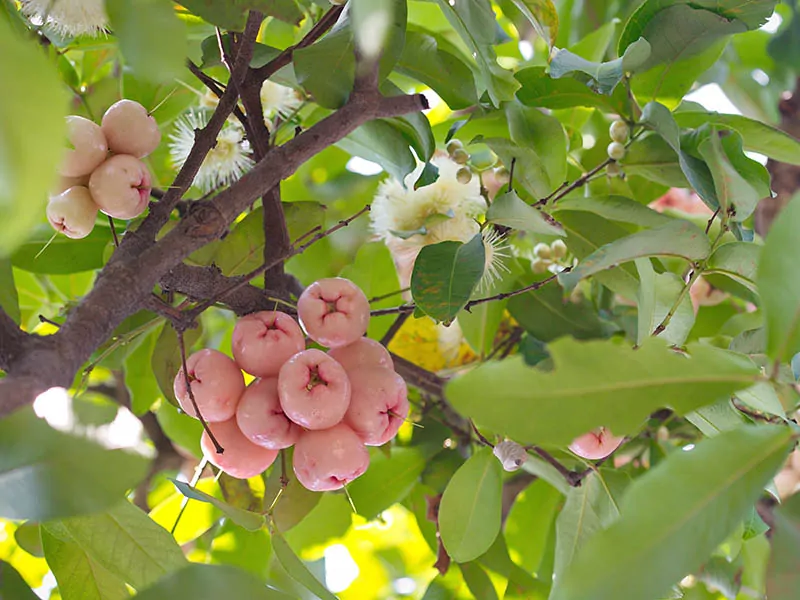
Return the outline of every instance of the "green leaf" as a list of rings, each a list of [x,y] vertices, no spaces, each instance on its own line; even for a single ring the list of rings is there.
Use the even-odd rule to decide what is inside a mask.
[[[452,110],[461,110],[477,104],[478,100],[472,71],[460,57],[440,47],[440,39],[431,33],[409,29],[406,33],[406,44],[396,66],[396,70],[425,84],[436,92]]]
[[[418,179],[414,183],[414,189],[416,190],[422,187],[425,187],[434,183],[439,179],[439,168],[431,162],[426,162]],[[424,226],[415,232],[423,235],[428,232]],[[402,239],[408,239],[407,237]]]
[[[605,56],[615,35],[617,26],[620,22],[619,18],[614,18],[586,35],[579,41],[571,45],[568,49],[573,53],[587,60],[595,62],[601,62]]]
[[[187,0],[180,3],[193,13],[201,17],[208,22],[223,29],[237,31],[242,31],[246,23],[247,11],[252,9],[293,24],[299,23],[303,14],[294,0],[226,0],[222,1],[204,0]]]
[[[118,41],[121,52],[137,77],[146,80],[162,83],[170,83],[183,74],[185,57],[188,49],[185,24],[177,16],[171,3],[160,0],[107,0],[105,5],[110,24]]]
[[[551,525],[557,514],[562,503],[562,496],[558,490],[543,480],[535,480],[517,496],[509,512],[504,525],[505,540],[514,549],[521,567],[532,573],[537,573],[545,553]],[[585,479],[581,487],[572,489],[580,489],[588,484]]]
[[[514,75],[521,85],[515,96],[519,101],[528,106],[537,106],[554,109],[571,108],[577,106],[592,107],[624,115],[628,111],[624,88],[618,88],[610,95],[596,93],[579,81],[569,78],[553,79],[546,72],[545,67],[529,67],[519,71]]]
[[[498,596],[491,579],[487,573],[478,563],[470,561],[458,565],[467,586],[474,598],[479,598],[482,600],[499,600]]]
[[[626,155],[620,163],[625,173],[631,176],[637,175],[658,183],[672,187],[689,187],[689,184],[682,170],[678,155],[660,135],[651,134],[639,137],[628,147]]]
[[[155,523],[141,510],[126,500],[105,512],[86,516],[76,517],[44,525],[56,536],[61,529],[67,532],[73,542],[83,550],[92,562],[97,563],[135,588],[141,589],[152,584],[162,577],[185,566],[187,561],[175,540],[165,529]]]
[[[571,197],[562,199],[552,208],[555,213],[566,211],[590,212],[609,220],[632,224],[643,227],[657,227],[675,221],[671,217],[657,212],[633,200],[620,196],[592,196],[588,197]]]
[[[524,202],[514,191],[509,191],[496,197],[490,206],[486,214],[487,221],[522,231],[537,234],[564,236],[564,232],[560,225],[548,215]]]
[[[800,238],[797,233],[800,222],[800,193],[797,193],[781,212],[781,217],[775,221],[770,230],[761,254],[757,275],[757,286],[761,296],[767,334],[766,354],[777,363],[787,361],[800,350],[800,276],[797,276],[797,263],[796,258],[800,252]]]
[[[590,474],[579,486],[570,488],[563,508],[556,519],[556,545],[554,569],[555,581],[561,580],[577,553],[594,535],[610,526],[619,516],[619,502],[628,483],[627,477],[621,473],[604,469]]]
[[[535,151],[547,176],[550,192],[567,180],[567,137],[561,124],[556,118],[536,108],[529,108],[516,102],[506,104],[505,110],[511,139],[520,146]]]
[[[674,114],[676,122],[682,127],[689,128],[697,128],[706,123],[731,129],[739,133],[742,137],[744,148],[750,151],[761,153],[780,162],[796,165],[800,165],[800,142],[786,133],[770,125],[741,115],[721,114],[715,112],[699,111],[681,111]]]
[[[12,519],[46,520],[100,511],[118,502],[128,490],[134,488],[146,475],[149,462],[142,454],[125,449],[109,449],[102,446],[103,427],[95,427],[96,432],[83,428],[69,404],[62,409],[77,422],[71,430],[57,431],[35,416],[32,409],[23,409],[0,421],[0,516]]]
[[[177,407],[179,406],[174,394],[174,380],[182,365],[177,335],[170,324],[166,323],[161,329],[151,356],[151,367],[163,395],[170,403]],[[191,352],[191,348],[203,332],[199,329],[188,330],[184,335],[184,341],[188,358]]]
[[[731,242],[719,246],[708,259],[706,272],[723,274],[744,285],[754,292],[758,291],[755,283],[757,276],[757,269],[761,255],[762,247],[751,242]]]
[[[409,146],[409,142],[403,134],[391,121],[384,119],[377,119],[363,124],[349,135],[338,142],[337,146],[351,154],[379,164],[382,168],[394,177],[401,181],[417,167],[417,162]]]
[[[276,557],[289,576],[315,595],[322,600],[336,600],[336,597],[326,589],[324,585],[311,573],[303,562],[294,552],[279,530],[272,528],[272,537],[273,549]]]
[[[438,516],[439,530],[444,547],[453,560],[461,563],[470,561],[482,555],[492,545],[500,530],[502,487],[502,467],[490,448],[480,448],[456,472],[442,495]]]
[[[373,450],[370,454],[370,469],[347,487],[358,514],[371,521],[383,511],[404,499],[415,485],[428,462],[436,452],[436,449],[417,447],[399,447],[392,449],[390,457],[379,450]]]
[[[11,257],[12,266],[31,272],[49,274],[68,274],[98,269],[104,265],[104,251],[112,240],[109,228],[96,225],[93,231],[84,239],[74,240],[60,234],[54,238],[54,231],[48,226],[42,225],[35,228],[30,236],[17,249]]]
[[[548,40],[551,47],[554,43],[558,34],[559,26],[558,14],[552,0],[512,0],[517,9],[530,21],[539,36],[543,39]]]
[[[4,81],[11,81],[25,89],[25,94],[9,94],[0,105],[0,213],[4,214],[0,228],[0,258],[9,255],[27,236],[32,226],[42,221],[49,191],[56,179],[57,167],[63,156],[63,142],[66,138],[66,126],[67,94],[56,70],[33,38],[19,37],[6,20],[0,22],[0,53],[3,57],[0,67],[0,77]]]
[[[174,479],[170,479],[181,494],[188,498],[203,502],[209,503],[220,509],[229,519],[238,525],[250,531],[255,531],[263,527],[266,521],[263,515],[236,507],[229,504],[202,491],[192,487],[187,483]]]
[[[797,591],[800,587],[800,573],[796,567],[800,559],[800,494],[795,494],[774,511],[774,520],[772,541],[772,551],[769,562],[767,577],[767,592],[770,600],[790,600],[797,595]]]
[[[19,573],[7,562],[0,560],[0,598],[6,598],[9,600],[37,600],[38,597],[25,582]]]
[[[160,389],[151,366],[151,358],[154,351],[158,337],[154,331],[145,336],[132,352],[126,356],[124,372],[125,384],[131,396],[131,411],[138,416],[145,414],[161,396]]]
[[[685,285],[682,279],[676,274],[669,272],[656,274],[649,259],[636,259],[640,280],[640,289],[637,301],[638,309],[637,344],[642,344],[647,337],[651,335],[664,319],[672,308]],[[682,346],[689,334],[695,322],[695,315],[689,294],[685,294],[666,328],[661,332],[660,336],[674,346]]]
[[[484,272],[485,252],[482,236],[477,233],[466,245],[459,242],[448,241],[424,247],[417,257],[411,279],[411,291],[418,308],[438,321],[449,323],[466,304]]]
[[[550,76],[556,79],[575,73],[581,74],[580,80],[584,80],[590,88],[600,93],[608,95],[612,93],[625,74],[640,69],[650,56],[651,52],[650,44],[643,37],[628,47],[620,58],[607,62],[601,63],[589,61],[565,49],[556,49],[550,63]]]
[[[496,32],[495,26],[496,20],[489,0],[436,0],[439,6],[452,27],[458,34],[478,64],[478,82],[481,88],[481,93],[485,89],[494,105],[499,107],[501,102],[511,100],[519,86],[511,72],[501,67],[497,62],[497,56],[494,48]]]
[[[673,351],[660,338],[649,338],[636,350],[612,340],[581,342],[562,337],[548,345],[555,368],[550,373],[526,366],[520,357],[487,363],[461,376],[450,380],[445,389],[447,398],[459,412],[498,434],[505,435],[518,442],[567,446],[575,437],[599,426],[608,426],[617,436],[635,433],[651,413],[660,408],[669,407],[681,415],[712,402],[719,397],[752,386],[759,371],[746,357],[705,345],[693,344],[688,345],[689,358]],[[536,419],[519,418],[527,414],[536,414]]]
[[[709,255],[711,247],[709,240],[701,229],[689,221],[676,220],[655,228],[641,231],[615,241],[600,248],[591,255],[581,260],[576,268],[569,272],[560,274],[559,281],[566,290],[571,290],[584,278],[634,259],[649,256],[672,256],[681,257],[691,261],[701,260]]]
[[[41,533],[46,560],[56,579],[61,597],[73,600],[127,600],[130,595],[123,580],[107,570],[93,559],[72,540],[67,532],[64,537],[54,534],[48,526],[43,526]]]
[[[210,557],[213,564],[222,564],[234,566],[250,572],[263,580],[267,579],[272,556],[272,548],[270,534],[265,528],[257,531],[249,531],[242,528],[230,521],[225,521],[214,539],[211,545]]]
[[[499,157],[503,164],[510,165],[514,162],[514,183],[536,198],[544,198],[562,182],[552,182],[542,159],[536,149],[532,147],[526,147],[504,138],[477,138],[472,141],[486,144]]]
[[[288,484],[284,489],[280,481],[281,477],[280,469],[272,469],[268,477],[264,494],[265,506],[269,507],[277,496],[279,490],[283,488],[280,499],[273,509],[272,517],[276,526],[282,531],[289,531],[304,520],[320,502],[324,495],[310,491],[306,488],[294,477],[290,478]],[[292,458],[291,449],[287,449],[286,459],[289,464]]]
[[[21,317],[18,292],[15,282],[11,260],[0,258],[0,308],[4,310],[15,323],[19,324]]]
[[[632,484],[622,500],[619,519],[609,528],[590,539],[582,549],[553,592],[553,600],[640,598],[658,598],[683,577],[699,568],[709,555],[743,519],[787,454],[791,433],[788,428],[763,426],[740,428],[700,442],[689,452],[675,452]]]
[[[193,563],[188,566],[166,577],[154,585],[136,595],[136,600],[175,600],[181,598],[190,598],[194,600],[218,600],[225,597],[252,600],[290,600],[292,597],[275,589],[264,585],[263,581],[253,575],[235,567],[218,565],[205,565]]]

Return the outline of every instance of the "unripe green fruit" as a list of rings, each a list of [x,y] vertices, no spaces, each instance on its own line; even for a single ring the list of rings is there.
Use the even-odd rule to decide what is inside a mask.
[[[552,256],[551,250],[550,246],[544,243],[540,243],[535,245],[533,252],[536,257],[547,260],[551,258]]]
[[[470,157],[469,153],[462,149],[458,149],[451,154],[452,160],[458,164],[464,165],[469,161]]]
[[[472,173],[470,169],[466,167],[463,167],[458,170],[456,174],[456,178],[458,182],[465,185],[469,183],[472,179]]]
[[[561,240],[556,240],[551,244],[551,248],[552,254],[556,259],[561,259],[565,257],[567,253],[567,247],[565,243]]]
[[[620,160],[624,157],[625,153],[625,147],[622,143],[616,142],[611,142],[607,148],[607,152],[609,157],[614,160]]]
[[[458,150],[463,150],[463,145],[461,141],[457,139],[453,139],[447,143],[446,149],[448,154],[452,155]]]
[[[534,274],[540,275],[546,273],[548,269],[550,262],[542,259],[537,259],[532,262],[532,270]]]
[[[618,177],[621,173],[621,168],[618,163],[614,162],[607,165],[606,170],[607,175],[611,177]]]
[[[609,129],[609,133],[612,140],[619,143],[625,143],[628,139],[630,131],[628,125],[623,121],[619,120],[612,123]]]

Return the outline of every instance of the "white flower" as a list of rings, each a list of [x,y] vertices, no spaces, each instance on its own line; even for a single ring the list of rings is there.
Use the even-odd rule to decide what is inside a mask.
[[[215,146],[207,155],[196,175],[193,184],[204,192],[229,185],[237,180],[255,164],[250,157],[250,146],[244,135],[241,125],[234,121],[228,121],[220,133]],[[170,137],[169,150],[173,166],[179,170],[185,162],[194,144],[195,136],[194,129],[202,129],[208,123],[208,114],[204,111],[190,111],[175,122],[175,128]]]
[[[270,120],[276,116],[288,117],[298,110],[302,104],[303,100],[294,89],[276,83],[269,80],[265,80],[260,91],[260,97],[265,120],[266,121]]]
[[[485,253],[485,262],[484,273],[479,285],[479,289],[487,291],[491,288],[502,278],[502,274],[510,272],[510,269],[504,264],[503,260],[509,257],[509,246],[506,242],[506,237],[502,235],[493,227],[488,227],[482,231],[482,235]]]
[[[24,14],[39,24],[44,24],[59,34],[69,36],[76,36],[85,34],[96,36],[107,28],[107,18],[104,6],[104,0],[21,0],[22,8]]]
[[[513,441],[507,440],[499,443],[494,447],[493,452],[495,456],[499,459],[503,466],[504,470],[511,472],[519,470],[526,461],[528,457],[527,452],[521,445]]]

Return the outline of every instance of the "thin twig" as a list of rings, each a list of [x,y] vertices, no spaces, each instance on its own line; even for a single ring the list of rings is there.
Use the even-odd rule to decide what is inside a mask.
[[[54,321],[40,314],[39,313],[38,318],[40,322],[49,324],[58,328],[60,328],[61,324]]]
[[[570,485],[574,487],[573,483],[574,473],[568,469],[550,454],[543,449],[537,446],[533,446],[531,449],[543,459],[555,468],[565,479]]]
[[[402,327],[406,320],[410,317],[410,313],[403,313],[398,316],[384,335],[379,342],[384,346],[388,346],[397,333]]]
[[[479,441],[484,445],[489,447],[494,448],[494,444],[493,444],[480,432],[472,419],[469,419],[469,423],[473,431],[478,438]]]
[[[114,222],[112,217],[108,215],[108,219],[115,247],[119,247],[119,242]]]
[[[516,157],[514,157],[511,161],[509,172],[509,179],[507,189],[508,194],[513,191],[514,173],[515,173]]]
[[[410,291],[411,287],[407,287],[402,289],[394,291],[393,292],[373,297],[367,301],[371,304],[386,299],[390,298],[397,295]]]
[[[567,195],[574,190],[584,185],[593,176],[598,173],[615,160],[608,158],[594,168],[582,176],[553,196],[552,201],[554,203]],[[539,206],[547,204],[549,197],[538,201],[532,206]]]
[[[218,99],[224,94],[225,90],[222,84],[202,71],[193,61],[187,59],[187,65],[191,73],[195,75],[210,91],[216,95]],[[233,109],[233,113],[245,129],[249,138],[251,133],[249,130],[249,124],[247,118],[237,104]]]
[[[200,421],[204,430],[208,435],[214,446],[217,454],[224,454],[224,449],[219,443],[210,429],[197,404],[191,385],[191,381],[186,361],[186,352],[183,331],[175,330],[178,339],[181,358],[183,375],[188,395],[197,417]]]
[[[711,217],[708,221],[705,230],[705,234],[708,235],[708,234],[713,223],[713,222],[718,215],[720,211],[721,207],[718,207],[714,212]]]

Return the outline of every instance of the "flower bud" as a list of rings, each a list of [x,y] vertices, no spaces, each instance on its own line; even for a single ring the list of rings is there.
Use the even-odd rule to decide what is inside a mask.
[[[446,149],[448,154],[452,156],[457,150],[463,150],[463,145],[461,141],[457,139],[451,139],[447,144]]]
[[[565,257],[567,253],[567,247],[563,240],[557,240],[552,243],[550,247],[552,254],[555,259],[561,259]]]
[[[536,257],[547,260],[552,257],[551,247],[547,244],[543,243],[539,243],[534,246],[533,252]]]
[[[469,183],[472,179],[472,173],[470,169],[466,167],[463,167],[458,170],[456,174],[456,178],[458,182],[465,185]]]
[[[451,155],[452,160],[458,164],[465,165],[469,161],[470,157],[469,153],[462,148],[461,148],[454,151]]]
[[[628,140],[629,134],[629,127],[624,121],[618,120],[612,123],[609,129],[609,133],[612,140],[619,143],[624,143]]]
[[[618,142],[611,142],[607,148],[607,152],[609,157],[614,160],[620,160],[624,157],[625,153],[625,146]]]

